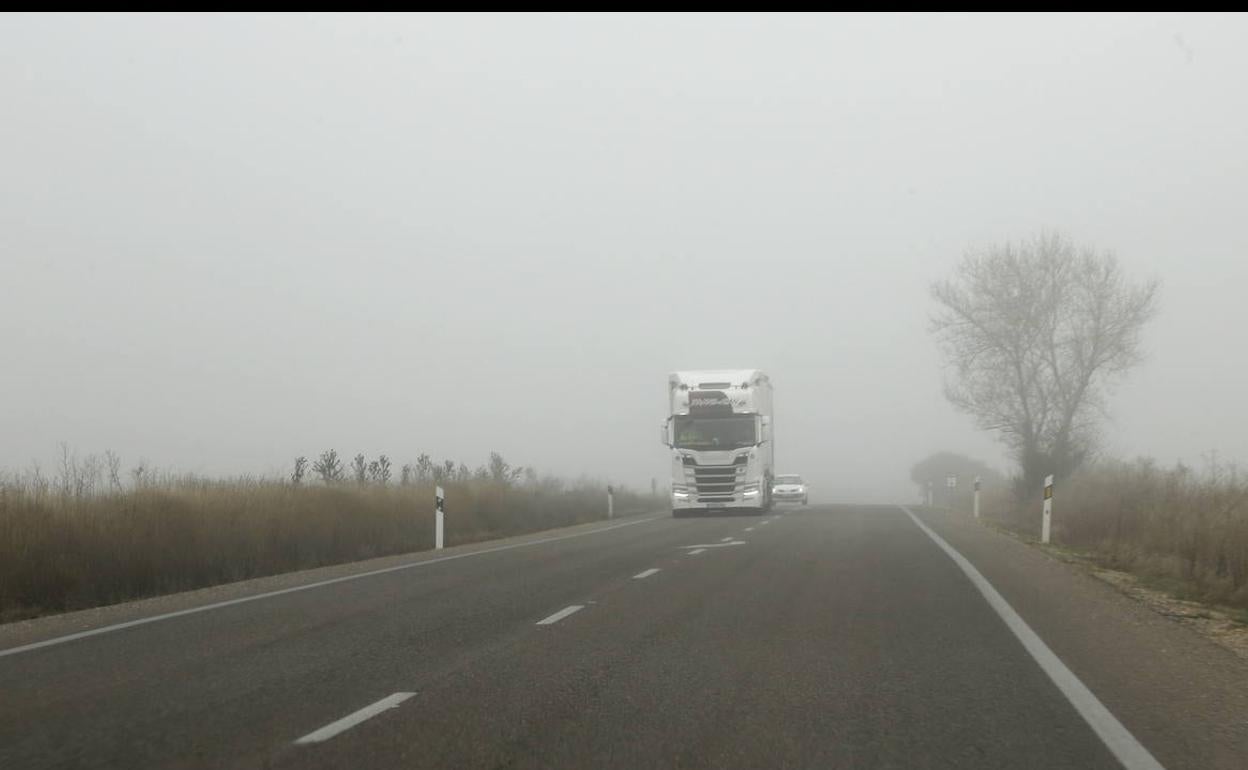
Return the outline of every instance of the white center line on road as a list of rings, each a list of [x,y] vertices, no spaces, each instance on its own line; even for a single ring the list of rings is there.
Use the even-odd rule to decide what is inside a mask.
[[[537,625],[550,625],[556,623],[565,618],[583,609],[585,605],[571,605],[538,622]]]
[[[706,548],[700,548],[689,551],[688,554],[690,556],[694,556],[705,552]]]
[[[1026,623],[982,574],[969,561],[926,525],[908,507],[900,506],[916,525],[955,562],[1033,658],[1123,766],[1127,770],[1164,770],[1164,768],[1113,715]]]
[[[587,536],[657,520],[662,517],[652,516],[637,520],[586,531],[487,548],[482,550],[423,560],[315,582],[161,614],[106,626],[7,649],[0,650],[0,658],[27,652],[68,642],[175,618],[336,584],[404,570],[417,568],[445,562]]]
[[[643,579],[653,575],[659,572],[661,570],[658,568],[652,568],[644,571],[636,575],[635,575],[633,579]]]
[[[402,703],[416,694],[412,692],[398,692],[384,698],[349,715],[296,740],[295,744],[305,744],[323,742],[352,727],[387,710],[396,708]]]

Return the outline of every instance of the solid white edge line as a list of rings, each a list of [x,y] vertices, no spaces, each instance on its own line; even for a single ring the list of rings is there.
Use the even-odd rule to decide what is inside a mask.
[[[537,625],[548,625],[553,624],[583,609],[585,605],[571,605],[537,622]]]
[[[691,556],[697,555],[702,553],[707,549],[703,548],[700,548],[689,551],[686,555]]]
[[[659,572],[661,570],[658,568],[652,568],[644,571],[634,576],[633,575],[633,579],[643,579],[653,575]]]
[[[656,520],[664,517],[652,516],[646,518],[587,531],[494,547],[481,550],[424,560],[262,593],[138,619],[71,634],[7,649],[0,650],[0,658],[134,627],[250,602],[399,571],[471,557],[592,535]]]
[[[323,742],[350,728],[355,726],[368,719],[390,709],[397,708],[401,703],[417,694],[410,692],[401,692],[393,694],[323,727],[296,740],[295,744],[303,744]]]
[[[954,561],[1023,645],[1027,651],[1126,770],[1164,770],[1164,768],[1146,749],[1066,666],[971,563],[925,524],[908,507],[899,506],[915,524]]]

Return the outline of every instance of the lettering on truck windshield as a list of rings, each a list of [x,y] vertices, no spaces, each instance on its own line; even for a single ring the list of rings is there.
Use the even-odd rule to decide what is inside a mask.
[[[709,397],[702,396],[692,398],[690,402],[690,406],[699,408],[706,407],[721,406],[726,403],[726,399],[719,397]]]
[[[732,415],[732,404],[727,394],[720,391],[692,391],[689,395],[689,413],[694,416],[709,416],[726,417]]]

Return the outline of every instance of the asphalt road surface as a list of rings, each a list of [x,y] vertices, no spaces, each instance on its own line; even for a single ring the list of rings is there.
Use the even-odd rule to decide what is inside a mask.
[[[662,768],[1248,768],[1248,675],[1243,661],[1070,567],[958,517],[896,506],[811,506],[760,517],[636,517],[534,536],[288,576],[150,602],[0,628],[0,768]]]

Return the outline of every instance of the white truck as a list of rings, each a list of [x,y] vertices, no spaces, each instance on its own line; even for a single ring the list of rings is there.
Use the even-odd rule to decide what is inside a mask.
[[[671,463],[671,500],[673,517],[683,517],[697,512],[726,511],[760,514],[771,508],[774,473],[774,451],[772,431],[772,386],[769,376],[757,369],[707,370],[674,372],[669,375],[669,415],[662,427],[662,443],[669,448]]]

